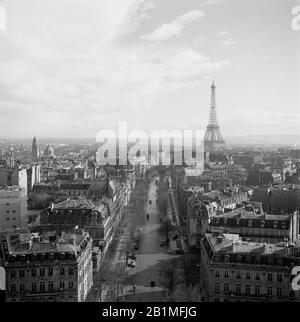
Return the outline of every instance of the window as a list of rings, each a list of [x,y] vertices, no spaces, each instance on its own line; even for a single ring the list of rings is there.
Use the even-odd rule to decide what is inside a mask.
[[[250,289],[251,291],[250,285],[246,285],[246,295],[250,295]]]
[[[255,278],[255,280],[260,280],[260,276],[259,273],[256,273]]]
[[[7,210],[6,213],[9,213],[11,211]]]
[[[46,269],[42,268],[40,270],[40,276],[45,276],[45,270]]]
[[[48,284],[48,289],[51,294],[53,291],[53,281],[49,281]]]
[[[265,224],[265,221],[261,221],[261,223],[260,223],[262,228],[264,228]]]
[[[215,293],[219,293],[220,289],[219,287],[219,283],[215,283]]]
[[[21,278],[25,277],[25,270],[21,269],[23,270],[19,270],[19,275]]]
[[[25,284],[24,283],[20,283],[20,292],[25,292]]]
[[[268,273],[268,281],[272,281],[273,280],[273,276],[272,273]]]
[[[277,274],[277,282],[282,282],[282,274]]]
[[[251,227],[252,227],[252,220],[249,220],[248,222],[248,226]]]
[[[286,227],[286,223],[284,222],[282,222],[282,229],[285,229]]]
[[[278,225],[277,221],[274,221],[273,223],[273,227],[276,228],[277,228],[277,223]]]
[[[40,292],[43,293],[45,292],[45,283],[44,282],[40,282]]]
[[[224,293],[228,293],[229,291],[229,284],[228,283],[224,283]]]
[[[11,283],[10,288],[11,293],[16,293],[16,284],[12,284]]]
[[[236,277],[237,279],[241,279],[241,276],[240,271],[238,271]]]
[[[63,289],[65,288],[65,284],[64,281],[60,281],[60,289],[64,290]]]
[[[16,276],[16,271],[15,270],[11,270],[11,278],[15,278]]]
[[[278,297],[282,297],[282,288],[277,288],[277,295]]]
[[[246,275],[246,279],[250,279],[251,277],[249,272],[247,272]]]
[[[36,286],[36,282],[32,282],[32,293],[36,293],[37,287]]]
[[[51,267],[49,267],[48,271],[48,275],[51,276],[53,275],[53,268]]]
[[[69,270],[69,275],[73,275],[74,271],[73,268],[70,267]]]
[[[69,281],[69,289],[73,289],[73,281]]]
[[[225,271],[224,273],[224,277],[227,278],[229,277],[228,271]]]
[[[259,296],[260,294],[260,286],[256,285],[255,288],[255,296]]]
[[[219,271],[215,271],[215,277],[218,277],[216,278],[220,277]]]
[[[241,286],[242,285],[238,284],[236,286],[236,292],[237,294],[241,294]]]
[[[268,296],[272,296],[272,287],[268,287],[267,290],[267,294]]]
[[[64,275],[65,273],[65,269],[64,268],[60,268],[60,275]]]
[[[295,297],[295,291],[291,290],[290,293],[290,297]]]

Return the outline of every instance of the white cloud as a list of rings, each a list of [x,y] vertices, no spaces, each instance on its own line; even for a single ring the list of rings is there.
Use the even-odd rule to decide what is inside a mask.
[[[187,26],[193,22],[202,18],[206,15],[205,14],[204,12],[199,10],[195,10],[187,13],[183,15],[179,16],[173,21],[162,25],[157,29],[151,33],[150,34],[142,35],[141,34],[140,39],[144,40],[155,41],[161,41],[180,36],[183,31]]]
[[[231,33],[227,31],[224,31],[220,32],[216,35],[221,36],[229,36],[230,34]]]
[[[143,21],[150,18],[151,9],[155,7],[151,2],[140,0],[105,0],[101,1],[87,0],[53,0],[51,5],[40,7],[38,0],[32,0],[19,4],[18,0],[10,0],[11,6],[9,11],[13,18],[10,22],[9,31],[1,38],[0,65],[0,104],[1,110],[0,135],[13,135],[18,128],[18,135],[27,135],[28,131],[33,134],[56,135],[91,135],[101,127],[113,125],[119,120],[133,118],[141,111],[152,107],[152,102],[163,93],[173,92],[187,87],[199,86],[199,78],[218,71],[229,65],[228,61],[215,61],[187,47],[171,48],[163,49],[154,42],[136,42],[131,45],[124,44],[119,40],[124,34],[141,28]],[[193,11],[176,18],[177,23],[184,27],[203,16],[199,11]]]
[[[234,40],[226,40],[222,43],[225,49],[226,48],[227,48],[237,44],[238,43]]]
[[[221,2],[221,0],[207,0],[201,4],[205,6],[213,5],[217,4]]]

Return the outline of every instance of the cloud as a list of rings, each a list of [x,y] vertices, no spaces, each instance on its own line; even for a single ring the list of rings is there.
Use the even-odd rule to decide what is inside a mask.
[[[226,40],[222,42],[224,48],[227,48],[237,44],[238,43],[234,40]]]
[[[40,135],[70,136],[93,135],[103,126],[109,127],[119,120],[134,120],[142,113],[137,113],[153,107],[153,101],[161,95],[188,87],[199,86],[199,78],[226,68],[231,63],[223,60],[214,60],[186,46],[162,48],[155,42],[141,42],[132,36],[135,41],[131,44],[120,41],[122,37],[141,28],[144,21],[151,19],[150,14],[153,7],[152,2],[139,0],[105,0],[101,1],[83,0],[54,0],[42,7],[37,0],[29,0],[24,4],[14,0],[8,2],[11,18],[8,30],[1,36],[0,67],[0,106],[1,110],[0,135],[15,135],[18,128],[18,135]],[[176,18],[177,24],[184,26],[204,16],[196,10]]]
[[[207,0],[201,4],[204,6],[214,5],[220,3],[222,0]]]
[[[187,13],[183,15],[179,16],[173,21],[162,25],[157,29],[151,33],[145,35],[141,35],[140,38],[141,40],[156,41],[162,41],[167,40],[171,38],[180,36],[185,28],[190,24],[193,22],[202,18],[206,15],[205,14],[204,12],[199,10],[195,10]]]
[[[229,36],[230,34],[230,32],[224,31],[217,33],[218,36]]]

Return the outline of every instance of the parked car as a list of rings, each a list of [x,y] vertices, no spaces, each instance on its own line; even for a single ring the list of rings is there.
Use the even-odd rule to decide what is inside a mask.
[[[136,254],[131,254],[127,257],[133,260],[136,260]]]
[[[136,261],[130,261],[127,265],[128,267],[133,268],[134,268],[136,263],[134,262]]]
[[[137,250],[139,249],[139,245],[137,244],[135,244],[134,249]]]
[[[152,287],[155,287],[156,284],[154,280],[153,279],[150,283],[151,288]]]
[[[166,252],[168,252],[168,254],[173,255],[177,253],[173,250],[170,249]]]

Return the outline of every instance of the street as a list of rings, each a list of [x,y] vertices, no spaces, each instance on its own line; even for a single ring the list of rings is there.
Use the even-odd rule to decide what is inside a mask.
[[[143,223],[141,227],[141,237],[139,250],[137,251],[136,268],[128,268],[129,272],[129,280],[131,285],[127,285],[126,289],[130,291],[135,284],[137,293],[141,289],[142,293],[154,291],[157,295],[151,297],[158,301],[163,299],[164,295],[160,281],[161,277],[160,271],[164,261],[171,259],[178,258],[178,255],[168,255],[165,248],[160,246],[160,242],[165,239],[160,230],[160,215],[157,203],[156,204],[157,196],[156,190],[158,189],[155,182],[158,178],[158,176],[151,179],[147,195],[142,212],[138,215],[143,218]],[[155,282],[156,287],[151,289],[150,285],[151,281]],[[130,300],[134,300],[137,299],[131,292],[126,292],[132,295]],[[138,294],[138,300],[141,301],[141,294]],[[146,296],[145,300],[149,299],[149,295]],[[147,214],[149,214],[149,218],[147,221]]]
[[[145,179],[141,181],[137,182],[131,201],[127,209],[125,217],[117,235],[113,241],[113,246],[110,254],[107,254],[109,268],[112,278],[108,279],[101,296],[101,301],[136,301],[140,302],[145,301],[166,301],[167,297],[167,290],[161,282],[163,278],[162,269],[173,259],[179,259],[186,255],[169,254],[167,250],[178,249],[183,242],[179,239],[175,240],[171,238],[168,247],[160,245],[161,241],[166,241],[166,236],[161,227],[161,216],[157,201],[158,193],[160,190],[156,183],[160,176],[155,176],[148,180]],[[136,255],[135,266],[131,267],[126,266],[126,256],[133,253]],[[138,244],[139,249],[134,249],[136,243],[133,239],[131,232],[140,228],[140,235]],[[160,197],[167,200],[168,196],[165,182],[159,187],[163,187]],[[98,301],[93,295],[95,292],[91,292],[88,301]],[[166,214],[162,218],[166,215],[172,218],[171,209],[168,209]],[[169,232],[169,238],[175,231],[175,229]],[[94,285],[95,291],[98,287]],[[98,278],[100,277],[96,277],[96,285]],[[156,284],[151,286],[151,282]]]

